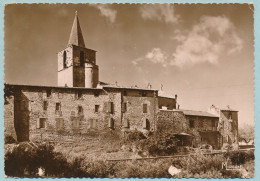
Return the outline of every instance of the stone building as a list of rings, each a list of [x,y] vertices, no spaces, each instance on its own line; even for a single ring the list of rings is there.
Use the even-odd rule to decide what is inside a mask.
[[[210,144],[216,149],[220,149],[223,143],[237,143],[238,128],[237,111],[220,109],[212,106],[208,112],[183,110],[179,108],[177,101],[177,94],[173,97],[164,95],[161,91],[155,90],[148,86],[147,88],[131,87],[124,87],[116,84],[112,85],[99,81],[99,69],[96,59],[96,51],[86,48],[79,22],[77,14],[76,13],[67,47],[58,53],[58,86],[11,85],[5,83],[5,110],[4,114],[5,124],[5,135],[12,135],[18,142],[31,140],[47,139],[51,140],[60,135],[82,136],[94,133],[102,134],[104,132],[121,132],[135,130],[144,132],[155,131],[169,131],[174,133],[181,141],[179,146],[198,146],[202,144]]]

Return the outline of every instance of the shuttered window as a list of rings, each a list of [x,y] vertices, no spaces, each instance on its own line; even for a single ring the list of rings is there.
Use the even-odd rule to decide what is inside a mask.
[[[130,127],[129,122],[130,121],[126,119],[125,121],[124,119],[124,125],[123,123],[124,128],[129,128]]]
[[[37,129],[44,128],[46,128],[46,124],[47,118],[39,118],[37,121],[37,126],[36,124]]]
[[[76,129],[79,128],[79,118],[78,117],[74,117],[73,119],[72,117],[72,128]]]
[[[112,118],[110,118],[108,122],[108,127],[112,129],[114,129],[114,119]]]
[[[90,119],[89,122],[89,128],[96,128],[97,125],[96,124],[97,121],[94,119]]]
[[[113,114],[114,112],[114,106],[113,102],[108,102],[108,106],[107,104],[108,108],[107,112],[108,110],[108,114],[109,113]]]
[[[150,121],[148,119],[144,119],[143,122],[143,129],[151,130],[150,129]]]
[[[58,98],[61,99],[63,98],[63,94],[59,92],[58,94]]]
[[[56,129],[62,129],[64,125],[64,121],[63,118],[57,118],[55,119],[56,121]]]
[[[143,104],[143,113],[147,113],[147,104]]]

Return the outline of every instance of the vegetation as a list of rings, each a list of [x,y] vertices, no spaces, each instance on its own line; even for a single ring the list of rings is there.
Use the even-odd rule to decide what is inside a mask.
[[[162,156],[175,154],[177,152],[177,148],[176,146],[178,141],[172,133],[158,132],[149,133],[145,136],[142,132],[134,131],[136,132],[131,132],[126,134],[125,138],[123,139],[122,144],[130,145],[136,147],[139,153],[146,152],[151,156]]]
[[[52,145],[46,144],[39,144],[35,145],[31,143],[22,143],[18,144],[12,144],[6,145],[5,154],[5,173],[7,176],[18,177],[40,177],[39,168],[41,168],[44,172],[43,177],[106,177],[151,177],[153,178],[172,177],[169,173],[168,172],[168,168],[172,165],[182,171],[173,177],[203,177],[218,178],[252,177],[254,174],[254,151],[243,152],[239,151],[233,152],[229,152],[225,154],[215,155],[204,155],[198,152],[195,156],[191,156],[179,158],[161,159],[151,159],[116,162],[109,162],[101,157],[97,158],[91,158],[81,154],[72,156],[71,154],[64,154],[56,151]],[[243,168],[240,170],[228,170],[222,169],[222,163],[229,160],[234,164],[241,164]],[[159,145],[166,145],[166,149],[162,150],[167,150],[168,143],[166,140],[167,136],[162,139],[154,140]],[[149,138],[144,138],[138,141],[150,141]]]
[[[248,142],[251,140],[254,140],[254,127],[255,126],[251,125],[245,124],[247,125],[244,125],[240,127],[239,128],[239,141],[243,141]]]

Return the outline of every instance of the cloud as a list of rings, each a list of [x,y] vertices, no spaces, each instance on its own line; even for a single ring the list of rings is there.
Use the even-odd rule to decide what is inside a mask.
[[[116,18],[117,12],[116,10],[112,9],[110,5],[108,4],[92,4],[94,5],[90,5],[97,8],[97,10],[98,8],[102,16],[104,16],[109,19],[110,22],[114,23]]]
[[[148,20],[152,20],[163,21],[167,23],[174,23],[178,22],[178,16],[174,14],[174,5],[166,4],[145,4],[140,7],[140,10],[142,18]]]
[[[190,66],[196,64],[203,63],[218,64],[220,60],[223,55],[228,55],[240,51],[242,48],[242,42],[241,38],[237,34],[235,28],[228,18],[219,16],[215,17],[207,16],[203,16],[198,24],[193,26],[190,32],[183,32],[179,31],[175,32],[175,38],[180,44],[176,47],[176,51],[172,54],[173,58],[171,64],[179,67]]]
[[[160,64],[164,67],[166,67],[168,63],[167,60],[168,62],[168,57],[167,53],[163,51],[159,48],[153,48],[151,51],[147,52],[148,53],[144,56],[137,59],[131,62],[136,66],[138,65],[140,61],[144,61],[145,60],[151,62],[155,64]]]
[[[160,64],[164,67],[171,66],[175,66],[180,68],[189,67],[197,64],[208,63],[214,65],[219,63],[224,56],[227,56],[238,52],[242,49],[243,43],[241,39],[238,35],[234,26],[228,18],[219,16],[217,17],[203,16],[197,24],[193,25],[190,31],[185,31],[175,30],[173,39],[178,43],[175,50],[171,52],[166,52],[159,48],[154,48],[143,56],[131,62],[137,66],[141,62],[148,61],[155,64]]]

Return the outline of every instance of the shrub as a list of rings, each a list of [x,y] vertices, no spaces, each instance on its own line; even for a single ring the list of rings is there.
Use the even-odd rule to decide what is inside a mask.
[[[235,151],[227,152],[225,155],[225,157],[230,159],[232,163],[233,164],[237,165],[241,165],[243,164],[247,161],[254,160],[254,151],[252,150],[248,151]]]
[[[4,140],[5,144],[10,144],[17,143],[15,139],[10,135],[5,135],[5,139]]]

